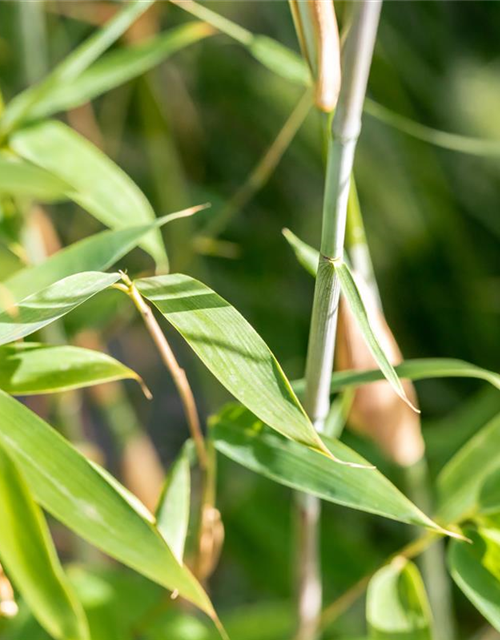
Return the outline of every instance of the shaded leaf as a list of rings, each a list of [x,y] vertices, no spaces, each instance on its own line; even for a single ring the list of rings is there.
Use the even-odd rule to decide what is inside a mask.
[[[53,90],[40,102],[33,108],[32,115],[38,118],[46,117],[56,112],[76,107],[89,101],[102,94],[143,74],[178,51],[212,34],[214,30],[205,23],[196,22],[179,26],[164,33],[129,47],[125,47],[107,54],[103,56],[71,82],[59,86]]]
[[[488,476],[500,466],[498,454],[500,446],[500,415],[497,415],[462,447],[459,451],[446,465],[437,478],[438,501],[438,514],[441,519],[447,522],[457,522],[478,510],[480,489]]]
[[[481,529],[478,531],[466,530],[465,534],[473,543],[453,541],[449,547],[448,562],[451,574],[457,585],[473,604],[491,624],[496,629],[500,632],[500,534],[498,530]]]
[[[39,507],[33,500],[27,485],[13,462],[0,445],[0,554],[3,564],[7,569],[11,579],[27,603],[33,614],[44,628],[55,638],[63,640],[85,640],[89,638],[87,623],[81,606],[72,590],[60,564],[44,517]]]
[[[142,504],[101,467],[91,463],[45,422],[27,408],[3,392],[0,392],[0,441],[17,464],[37,502],[57,519],[95,546],[154,581],[171,590],[177,589],[181,595],[195,604],[209,615],[215,615],[208,597],[187,568],[178,563],[173,554],[154,526],[154,518]]]
[[[156,512],[157,526],[163,537],[178,560],[182,562],[188,530],[190,510],[191,483],[190,472],[190,462],[185,446],[169,470]]]
[[[27,395],[53,393],[95,385],[116,380],[133,379],[140,381],[140,377],[132,370],[108,355],[100,352],[73,346],[54,346],[32,343],[20,343],[0,347],[0,388],[12,395]]]
[[[420,573],[414,564],[401,557],[397,557],[392,563],[382,568],[373,576],[368,587],[367,596],[366,612],[370,635],[373,640],[431,640],[432,617],[424,585]]]
[[[373,469],[355,469],[335,462],[302,445],[290,441],[266,431],[262,422],[243,407],[232,404],[226,406],[220,413],[210,419],[211,433],[218,451],[243,466],[288,487],[305,492],[334,503],[403,522],[438,530],[437,526],[402,494],[395,486],[378,471]],[[325,438],[325,442],[335,455],[344,460],[364,465],[368,464],[360,455],[339,441]]]
[[[66,199],[66,194],[68,190],[68,186],[65,182],[46,171],[30,163],[10,154],[0,152],[0,194],[21,197],[32,198],[42,202],[53,202]]]
[[[328,453],[300,404],[279,364],[263,340],[234,307],[205,285],[185,275],[176,274],[143,279],[136,282],[137,289],[159,309],[166,318],[181,334],[207,367],[229,392],[271,427],[287,437]]]
[[[89,141],[61,122],[47,121],[40,124],[29,127],[14,134],[11,139],[11,146],[18,154],[36,164],[70,185],[67,195],[101,222],[110,228],[121,228],[150,223],[155,220],[155,214],[148,200],[126,173]],[[158,230],[153,230],[141,242],[141,246],[163,267],[166,262],[166,255],[161,236]]]
[[[24,299],[17,305],[11,307],[0,314],[0,346],[27,336],[62,317],[99,292],[107,288],[117,281],[121,276],[117,273],[84,272],[70,276]]]

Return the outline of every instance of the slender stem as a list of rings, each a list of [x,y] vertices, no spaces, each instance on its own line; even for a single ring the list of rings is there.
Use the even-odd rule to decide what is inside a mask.
[[[344,47],[342,70],[342,86],[332,125],[332,135],[329,141],[323,211],[321,254],[316,281],[306,368],[306,389],[304,406],[316,429],[321,433],[329,408],[329,391],[332,373],[337,320],[337,310],[340,292],[332,260],[343,257],[343,251],[350,180],[357,140],[361,129],[361,116],[381,8],[381,1],[364,0],[352,4],[352,25]],[[299,540],[304,544],[299,551],[302,569],[298,588],[298,602],[299,624],[297,640],[315,640],[319,631],[321,604],[321,581],[317,551],[319,504],[312,499],[300,503],[299,523],[305,529],[299,532]],[[315,593],[314,600],[309,594]]]
[[[170,346],[151,309],[134,285],[128,278],[124,276],[125,285],[114,285],[126,292],[130,297],[141,315],[150,335],[153,340],[164,363],[171,374],[181,399],[192,438],[195,445],[200,466],[203,471],[207,468],[207,453],[194,396],[185,372],[180,366]]]

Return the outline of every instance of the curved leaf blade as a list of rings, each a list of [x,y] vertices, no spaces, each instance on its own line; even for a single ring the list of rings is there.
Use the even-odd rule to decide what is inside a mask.
[[[65,315],[99,292],[114,284],[121,276],[117,273],[84,272],[70,276],[24,299],[18,304],[0,313],[0,346],[27,336],[35,332]]]
[[[32,198],[45,203],[49,203],[67,199],[68,184],[39,167],[10,154],[0,152],[0,194],[18,197]]]
[[[424,585],[420,573],[414,564],[401,557],[397,557],[392,563],[382,568],[373,576],[368,587],[367,594],[366,612],[370,635],[373,640],[431,640],[432,616]]]
[[[116,229],[151,223],[155,218],[154,211],[144,194],[122,169],[90,142],[62,122],[48,121],[17,131],[11,138],[10,145],[19,155],[46,170],[69,185],[68,196],[106,226]],[[161,236],[158,230],[153,230],[141,242],[141,246],[152,256],[159,265],[164,266],[167,260]]]
[[[28,605],[33,614],[44,628],[56,639],[89,640],[89,632],[83,609],[77,599],[61,566],[46,523],[41,510],[33,500],[26,484],[16,466],[2,446],[0,446],[0,555],[3,565],[7,568],[10,577]]]
[[[378,471],[373,469],[359,469],[340,464],[302,445],[265,431],[264,426],[255,416],[241,406],[232,404],[227,406],[218,414],[210,419],[211,433],[218,451],[241,465],[274,481],[297,490],[314,495],[324,500],[405,523],[441,531],[439,527],[406,498],[393,484]],[[334,455],[341,459],[365,466],[368,462],[350,448],[337,440],[325,438],[325,442]]]
[[[138,280],[135,284],[142,295],[153,303],[165,317],[181,334],[205,365],[231,394],[252,411],[268,425],[285,436],[319,450],[328,453],[295,395],[278,362],[263,340],[237,310],[212,290],[200,282],[181,273]]]
[[[65,345],[55,346],[33,343],[19,343],[0,347],[0,388],[12,395],[29,395],[54,393],[81,388],[118,380],[131,379],[142,382],[138,374],[107,354],[83,348]]]
[[[57,519],[88,541],[109,555],[170,590],[175,590],[210,616],[215,617],[209,598],[187,568],[179,563],[154,526],[154,519],[144,506],[102,468],[95,464],[91,463],[45,422],[27,408],[0,390],[0,441],[21,471],[37,502]]]

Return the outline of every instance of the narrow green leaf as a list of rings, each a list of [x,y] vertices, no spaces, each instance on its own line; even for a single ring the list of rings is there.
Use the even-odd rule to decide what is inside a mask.
[[[390,564],[382,568],[373,576],[368,587],[366,609],[367,620],[370,633],[369,637],[373,640],[431,640],[432,616],[424,585],[420,574],[416,566],[402,557],[398,557]]]
[[[129,81],[143,74],[174,54],[178,51],[213,34],[213,29],[205,23],[194,22],[177,27],[157,36],[129,47],[122,48],[105,55],[82,73],[71,82],[59,86],[53,90],[33,108],[32,115],[37,118],[44,118],[57,112],[73,108],[85,103],[108,91]]]
[[[500,448],[500,413],[465,444],[453,458],[448,462],[439,475],[437,481],[438,499],[438,514],[440,519],[447,522],[457,522],[477,511],[479,504],[480,491],[487,477],[493,472],[500,467],[498,452]]]
[[[259,35],[253,37],[251,42],[247,45],[248,49],[252,56],[271,71],[289,81],[302,86],[307,86],[311,84],[311,79],[309,70],[303,59],[294,51],[283,45],[280,42],[266,36]]]
[[[21,123],[31,117],[36,106],[45,99],[54,90],[59,90],[76,79],[133,24],[138,17],[147,10],[154,0],[130,0],[110,21],[86,40],[69,55],[45,78],[39,83],[27,89],[13,99],[6,108],[0,121],[0,133],[5,135]]]
[[[500,535],[498,530],[482,529],[478,531],[466,530],[465,535],[471,540],[472,544],[453,540],[449,548],[448,561],[451,574],[455,582],[465,595],[490,623],[494,628],[500,631]]]
[[[211,616],[215,615],[208,597],[188,569],[179,563],[154,526],[154,519],[144,506],[102,468],[95,464],[91,463],[45,422],[26,407],[4,393],[0,391],[0,441],[18,466],[37,502],[52,515],[79,535],[111,556],[168,589],[178,590],[180,594]]]
[[[0,152],[0,194],[9,196],[31,198],[46,203],[56,202],[67,198],[68,184],[44,170],[11,154]]]
[[[63,640],[87,640],[89,637],[87,624],[83,610],[68,581],[59,562],[48,528],[41,510],[33,500],[26,484],[16,466],[0,445],[0,557],[12,581],[23,597],[33,614],[44,628],[55,638]]]
[[[290,245],[294,252],[298,261],[308,273],[314,277],[316,277],[319,260],[319,251],[318,251],[300,239],[292,232],[288,229],[283,229],[283,235]]]
[[[231,394],[271,427],[287,437],[328,453],[295,395],[278,362],[263,340],[234,307],[205,285],[185,275],[174,274],[138,280],[136,285],[141,294],[153,303],[165,317],[181,334],[206,366]]]
[[[157,525],[158,529],[177,559],[182,563],[189,524],[191,490],[190,463],[186,447],[184,447],[169,470],[156,512]]]
[[[86,139],[61,122],[48,121],[22,130],[14,134],[11,139],[11,146],[18,154],[36,164],[70,185],[67,195],[101,222],[110,228],[121,228],[150,223],[156,218],[149,201],[131,179],[110,159]],[[166,255],[161,236],[158,230],[153,230],[141,242],[141,246],[163,267],[166,262]]]
[[[268,432],[261,421],[243,407],[231,403],[210,420],[211,433],[218,451],[243,466],[288,487],[314,495],[327,501],[410,524],[440,530],[435,524],[403,495],[393,484],[378,471],[373,469],[355,469],[335,462],[302,445]],[[339,441],[325,438],[326,445],[340,459],[363,465],[368,464],[360,455]]]
[[[8,297],[17,302],[65,277],[84,271],[105,271],[113,265],[138,245],[141,239],[154,228],[195,213],[203,207],[193,207],[193,208],[167,215],[147,225],[136,226],[114,231],[107,230],[79,241],[57,252],[40,264],[22,269],[0,284],[8,290]]]
[[[53,393],[86,387],[116,380],[132,379],[142,382],[138,374],[106,354],[91,350],[72,346],[54,346],[32,343],[17,343],[0,347],[0,388],[12,395],[25,395]]]
[[[358,289],[353,277],[345,262],[341,261],[334,261],[334,268],[339,280],[341,290],[357,322],[365,341],[384,376],[388,381],[398,396],[417,412],[419,412],[412,404],[406,395],[402,384],[394,368],[388,359],[372,327],[365,307]]]
[[[24,299],[17,305],[11,307],[0,314],[0,346],[27,336],[62,317],[99,292],[114,284],[121,276],[116,273],[85,272],[70,276]]]

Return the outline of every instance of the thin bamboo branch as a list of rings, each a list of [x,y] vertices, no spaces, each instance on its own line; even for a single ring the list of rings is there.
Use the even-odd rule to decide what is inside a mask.
[[[349,190],[355,150],[361,127],[361,116],[381,8],[381,0],[352,3],[352,25],[344,48],[342,70],[342,85],[332,125],[332,135],[329,141],[325,188],[320,259],[316,281],[306,368],[306,389],[304,406],[316,429],[321,433],[329,408],[329,390],[332,375],[338,306],[340,292],[332,260],[343,258],[343,252]],[[298,603],[299,625],[296,640],[313,640],[318,636],[321,607],[321,579],[317,554],[318,521],[319,504],[309,499],[300,499],[299,508],[300,512],[299,521],[306,530],[299,532],[299,540],[307,541],[298,552],[302,558],[298,589]],[[315,545],[310,543],[311,539],[316,539]]]

